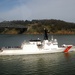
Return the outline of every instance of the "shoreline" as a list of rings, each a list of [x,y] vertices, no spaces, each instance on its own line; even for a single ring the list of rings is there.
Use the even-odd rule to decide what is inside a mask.
[[[49,33],[47,34],[58,35],[75,35],[75,33]],[[1,34],[13,35],[16,35],[20,33],[0,33]],[[42,33],[21,33],[24,34],[31,34],[35,35],[44,34]]]

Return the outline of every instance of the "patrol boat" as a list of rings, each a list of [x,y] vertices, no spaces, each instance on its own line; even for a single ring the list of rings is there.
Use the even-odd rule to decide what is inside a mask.
[[[21,45],[21,47],[17,48],[16,47],[14,48],[10,47],[12,48],[4,48],[6,47],[1,48],[0,53],[0,55],[20,55],[33,54],[39,54],[52,53],[61,52],[65,52],[66,53],[71,51],[75,51],[75,47],[72,45],[67,45],[63,44],[60,48],[58,45],[58,43],[57,39],[53,39],[53,36],[49,42],[48,37],[47,31],[48,30],[44,29],[44,39],[42,42],[40,39],[34,40],[29,40],[29,42],[25,42],[25,40]]]

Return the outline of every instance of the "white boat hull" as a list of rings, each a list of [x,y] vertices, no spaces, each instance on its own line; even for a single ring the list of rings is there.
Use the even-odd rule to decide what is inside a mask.
[[[21,49],[17,48],[19,49],[10,49],[12,48],[8,49],[5,49],[0,52],[0,55],[20,55],[33,54],[42,54],[51,53],[64,52],[64,50],[67,48],[62,47],[61,48],[55,49],[49,49],[51,50],[47,49],[29,49],[31,50],[27,49],[24,49],[24,50],[20,48]],[[75,49],[71,48],[73,49],[68,50],[71,51],[75,51]]]
[[[53,51],[49,50],[51,51],[47,50],[43,50],[35,51],[31,51],[19,50],[2,50],[4,51],[0,52],[0,55],[19,55],[32,54],[39,54],[50,53],[63,52],[63,50],[62,50],[58,51],[60,50]]]

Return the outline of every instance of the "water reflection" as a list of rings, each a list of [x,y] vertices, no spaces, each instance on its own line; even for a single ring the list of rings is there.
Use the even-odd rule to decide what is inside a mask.
[[[19,56],[4,56],[0,57],[0,75],[4,75],[9,74],[9,75],[13,74],[20,75],[26,75],[31,74],[32,75],[36,74],[37,75],[46,75],[51,72],[53,72],[51,70],[53,66],[54,63],[56,63],[52,61],[57,60],[55,56],[54,58],[54,54],[48,55],[50,54],[47,55],[33,55]]]
[[[65,58],[68,59],[70,58],[70,53],[64,53]]]
[[[75,58],[71,56],[75,54],[64,53],[66,54],[62,53],[56,53],[54,54],[48,54],[36,55],[32,55],[18,56],[0,56],[0,75],[59,75],[57,74],[62,75],[66,74],[70,75],[71,74],[70,70],[74,73],[73,71],[75,70],[75,66],[74,68],[75,64],[73,60],[72,62],[72,57],[73,59]],[[69,61],[66,61],[67,60]]]

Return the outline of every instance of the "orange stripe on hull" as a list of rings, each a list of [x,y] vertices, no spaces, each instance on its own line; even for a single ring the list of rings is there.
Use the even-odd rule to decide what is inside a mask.
[[[64,51],[66,53],[70,50],[72,46],[68,46]]]

